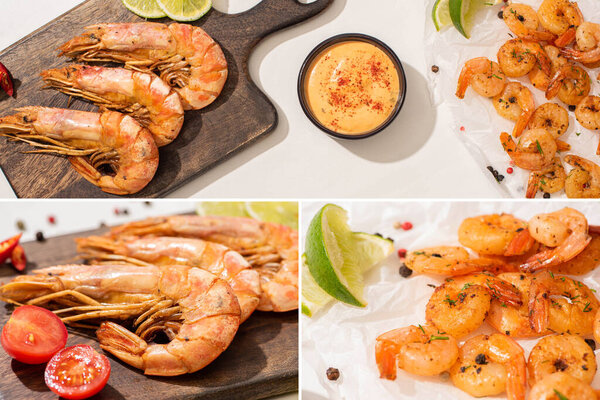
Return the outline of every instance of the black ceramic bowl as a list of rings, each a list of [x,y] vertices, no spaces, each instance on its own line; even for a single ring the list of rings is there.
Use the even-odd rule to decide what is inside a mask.
[[[324,41],[311,51],[305,60],[300,70],[297,87],[298,94],[301,106],[307,117],[321,130],[332,136],[345,139],[360,139],[372,136],[386,128],[397,116],[403,105],[406,95],[406,76],[402,64],[397,56],[391,48],[381,41],[373,37],[367,35],[356,33],[347,33],[334,36]],[[375,128],[360,134],[346,134],[333,131],[322,124],[314,115],[307,101],[305,89],[305,82],[309,69],[316,57],[328,48],[339,43],[351,41],[359,41],[368,43],[377,47],[381,50],[390,58],[396,69],[399,81],[399,89],[398,98],[395,106],[392,112],[384,122]]]

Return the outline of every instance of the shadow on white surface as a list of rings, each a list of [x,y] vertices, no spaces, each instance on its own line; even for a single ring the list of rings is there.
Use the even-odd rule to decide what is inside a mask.
[[[224,176],[235,170],[284,140],[289,132],[289,123],[284,111],[280,106],[266,91],[259,75],[257,69],[251,68],[251,77],[253,81],[275,106],[278,117],[278,124],[274,131],[250,145],[197,178],[194,185],[187,185],[171,193],[168,197],[190,197]],[[276,32],[274,37],[266,36],[270,39],[268,45],[262,45],[254,48],[250,57],[253,61],[248,63],[260,66],[271,51],[286,41],[297,37],[314,30],[329,23],[339,16],[344,8],[347,0],[335,0],[329,7],[320,14],[308,20]]]
[[[403,62],[407,83],[406,100],[398,116],[385,130],[367,139],[355,140],[333,139],[341,145],[358,156],[371,161],[382,163],[392,163],[410,157],[421,149],[432,135],[436,120],[436,109],[431,103],[426,79],[415,68]]]
[[[305,400],[328,400],[327,398],[315,393],[307,391],[302,391],[302,399]]]

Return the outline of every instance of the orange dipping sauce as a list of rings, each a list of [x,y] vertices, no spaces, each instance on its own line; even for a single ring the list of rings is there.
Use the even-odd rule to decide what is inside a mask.
[[[310,65],[307,71],[304,87],[306,101],[314,117],[324,126],[332,131],[347,135],[362,135],[377,128],[386,122],[395,109],[399,99],[400,83],[399,73],[393,61],[383,50],[371,43],[355,40],[333,44],[317,55]]]

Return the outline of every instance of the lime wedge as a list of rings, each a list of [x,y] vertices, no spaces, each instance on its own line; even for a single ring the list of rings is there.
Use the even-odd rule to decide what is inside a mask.
[[[394,250],[393,241],[379,236],[360,232],[354,232],[353,235],[354,244],[357,258],[357,263],[360,269],[363,273],[368,271],[371,269],[381,261],[389,256]]]
[[[157,18],[162,18],[167,16],[162,10],[157,3],[156,0],[123,0],[123,3],[128,10],[141,17],[150,19]]]
[[[193,21],[197,20],[206,14],[212,6],[212,0],[156,0],[162,11],[168,15],[172,19],[176,21]]]
[[[328,293],[321,289],[312,276],[305,262],[303,263],[301,272],[302,282],[302,313],[310,317],[314,316],[317,312],[334,299]]]
[[[286,225],[294,229],[298,229],[298,202],[270,202],[267,201],[263,202],[246,202],[246,212],[253,218],[263,221],[276,223]]]
[[[232,216],[247,217],[249,216],[246,210],[246,202],[214,202],[206,201],[197,204],[196,210],[197,214],[203,216],[207,215],[224,216]]]
[[[432,18],[437,31],[439,31],[444,28],[448,26],[452,25],[452,20],[450,16],[449,0],[436,0],[436,4],[435,2],[432,13]]]
[[[474,23],[476,14],[484,8],[496,5],[502,3],[502,0],[449,0],[449,11],[451,20],[455,27],[462,35],[468,39],[470,36],[470,31]]]

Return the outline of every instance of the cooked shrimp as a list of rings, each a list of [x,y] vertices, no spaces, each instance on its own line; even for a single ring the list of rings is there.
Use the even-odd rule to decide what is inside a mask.
[[[0,298],[11,302],[33,304],[50,308],[68,325],[80,326],[79,321],[94,320],[101,321],[100,327],[96,333],[101,347],[126,363],[144,371],[148,375],[172,376],[198,371],[218,357],[230,344],[240,324],[240,310],[238,302],[231,288],[225,281],[202,269],[184,266],[170,266],[166,267],[119,265],[106,266],[62,265],[33,271],[34,275],[20,275],[9,283],[0,287]],[[164,331],[171,341],[167,344],[151,344],[147,343],[158,331]],[[134,320],[135,333],[106,319]]]
[[[526,194],[526,198],[535,198],[536,194],[538,191],[546,193],[555,193],[563,189],[564,189],[566,177],[567,176],[563,165],[561,161],[560,157],[555,157],[549,166],[539,171],[531,171],[529,177]]]
[[[222,244],[241,254],[260,275],[262,295],[257,309],[263,311],[290,311],[298,308],[298,232],[284,225],[258,221],[251,218],[198,216],[169,216],[149,218],[141,221],[129,223],[113,228],[109,234],[114,238],[121,235],[130,236],[144,236],[149,235],[197,238]]]
[[[137,193],[152,180],[158,166],[159,157],[157,147],[151,134],[131,117],[114,111],[107,111],[101,114],[74,110],[39,107],[25,107],[16,110],[17,114],[0,118],[0,135],[8,137],[12,140],[22,141],[38,148],[31,153],[48,153],[68,156],[72,167],[87,180],[106,192],[120,195]],[[103,166],[113,170],[110,174],[103,174]]]
[[[567,131],[569,124],[569,119],[567,110],[563,107],[554,103],[545,103],[538,107],[533,114],[528,125],[530,129],[535,129],[542,128],[547,130],[555,138],[557,138]]]
[[[565,182],[565,192],[568,198],[600,198],[600,166],[584,158],[574,155],[567,155],[565,158],[565,162],[575,167],[569,172]]]
[[[484,274],[476,274],[447,279],[443,285],[437,287],[431,297],[426,307],[426,318],[428,323],[457,338],[465,336],[479,328],[487,317],[492,298],[497,298],[503,303],[517,306],[521,305],[521,294],[514,286],[492,275]]]
[[[482,255],[492,255],[511,256],[524,254],[532,247],[535,241],[530,235],[525,222],[509,214],[493,214],[467,218],[463,221],[459,227],[458,232],[458,238],[460,243],[469,248]]]
[[[543,28],[560,37],[555,42],[556,47],[564,47],[569,45],[575,40],[576,34],[576,28],[584,22],[583,16],[576,2],[572,2],[568,0],[544,0],[538,10],[539,21]]]
[[[410,373],[423,376],[437,375],[447,370],[456,362],[458,355],[458,344],[455,338],[430,326],[412,326],[391,330],[377,337],[375,346],[376,360],[380,373],[381,378],[392,380],[396,380],[397,368],[401,368]]]
[[[458,85],[456,95],[460,100],[464,98],[467,89],[470,85],[475,92],[485,97],[492,97],[496,96],[502,92],[506,84],[506,78],[504,74],[501,70],[498,64],[484,57],[467,60],[461,71],[458,81]]]
[[[547,376],[557,372],[564,372],[586,383],[591,384],[597,369],[596,359],[593,351],[589,345],[580,336],[564,334],[543,337],[534,347],[529,354],[527,365],[528,369],[529,383],[532,387],[539,381]]]
[[[529,89],[517,82],[509,82],[506,86],[503,92],[493,99],[493,105],[499,115],[516,123],[512,133],[514,137],[520,136],[527,126],[535,110],[535,103],[533,95]]]
[[[600,342],[600,308],[595,314],[594,322],[593,327],[593,335],[596,342]]]
[[[529,222],[529,231],[532,237],[544,245],[553,248],[540,252],[529,259],[521,267],[522,270],[530,272],[551,267],[565,262],[570,260],[579,254],[589,243],[591,238],[588,234],[588,227],[587,220],[583,214],[576,210],[568,207],[562,209],[551,213],[535,215]]]
[[[82,257],[89,261],[108,262],[120,261],[143,266],[150,265],[186,265],[192,267],[199,267],[212,273],[227,281],[233,289],[241,308],[241,322],[245,321],[258,305],[260,297],[260,286],[259,275],[241,255],[222,245],[197,239],[167,237],[139,238],[135,237],[111,239],[99,235],[76,239],[78,251]]]
[[[600,304],[590,289],[582,283],[567,277],[555,275],[548,271],[544,271],[533,278],[530,288],[529,297],[530,321],[533,329],[539,333],[544,332],[548,328],[557,333],[567,333],[581,335],[589,335],[593,333],[594,318]]]
[[[219,45],[202,29],[193,25],[174,23],[168,25],[150,22],[139,23],[113,23],[92,25],[85,28],[85,33],[60,46],[61,55],[87,62],[111,62],[124,63],[126,68],[143,72],[156,71],[163,80],[175,89],[180,96],[184,109],[200,109],[212,103],[221,92],[228,75],[227,62]]]
[[[536,11],[531,7],[525,4],[513,3],[504,8],[503,13],[503,18],[505,23],[512,32],[520,38],[537,41],[553,41],[557,38],[553,33],[538,30],[539,24],[539,19]]]
[[[592,238],[590,242],[581,253],[580,253],[574,258],[566,262],[550,268],[552,272],[557,274],[578,275],[583,275],[590,272],[600,265],[600,235],[597,233],[593,233],[590,226],[589,233]]]
[[[526,388],[526,365],[523,348],[510,337],[500,334],[480,335],[467,340],[459,350],[459,358],[450,371],[451,377],[455,386],[473,396],[477,397],[497,395],[506,391],[509,400],[524,400]]]
[[[596,130],[600,129],[600,97],[596,96],[587,96],[578,104],[575,113],[577,120],[586,128],[592,130]],[[596,155],[600,155],[600,141],[596,151]]]
[[[568,374],[562,372],[558,372],[547,376],[542,379],[533,386],[526,400],[597,400],[595,392],[589,385],[584,383]]]
[[[558,149],[557,143],[551,134],[544,129],[537,129],[529,130],[524,133],[517,144],[508,133],[504,132],[501,134],[500,139],[505,151],[518,167],[529,170],[536,171],[542,170],[551,165]]]
[[[477,272],[488,271],[493,272],[504,271],[511,266],[500,260],[496,260],[489,258],[483,258],[473,259],[465,249],[461,247],[449,246],[436,246],[409,252],[406,257],[405,264],[408,268],[416,272],[421,273],[439,274],[445,276],[452,276],[463,275]]]
[[[547,74],[539,68],[533,68],[528,75],[529,79],[533,86],[545,92],[549,85],[552,78],[560,68],[569,63],[569,62],[561,53],[557,47],[550,45],[543,46],[545,52],[551,61],[551,73]]]
[[[600,61],[600,25],[592,22],[584,22],[577,28],[576,37],[578,49],[562,49],[561,53],[570,59],[583,63],[584,65],[594,67],[596,62]]]
[[[545,73],[549,75],[551,72],[551,61],[541,45],[535,41],[520,39],[511,39],[501,46],[497,55],[499,66],[506,76],[515,78],[525,76],[537,65]]]
[[[497,278],[507,282],[517,288],[521,295],[522,304],[518,307],[507,304],[498,299],[493,299],[489,311],[486,321],[494,328],[498,331],[508,336],[516,338],[526,338],[537,337],[541,335],[550,333],[549,330],[543,333],[537,333],[531,327],[529,320],[529,309],[528,305],[529,293],[529,289],[531,282],[531,274],[509,272],[497,275]]]
[[[93,67],[82,65],[72,65],[59,69],[44,70],[41,74],[48,87],[56,88],[64,93],[84,98],[99,106],[117,110],[131,115],[152,133],[156,142],[159,147],[168,144],[176,138],[182,126],[184,118],[184,111],[178,94],[157,76],[151,73],[137,72],[119,68]]]
[[[583,68],[571,64],[567,64],[560,68],[553,77],[546,91],[546,98],[549,100],[558,95],[560,100],[569,105],[577,105],[590,94],[591,86],[591,81],[587,72]]]

